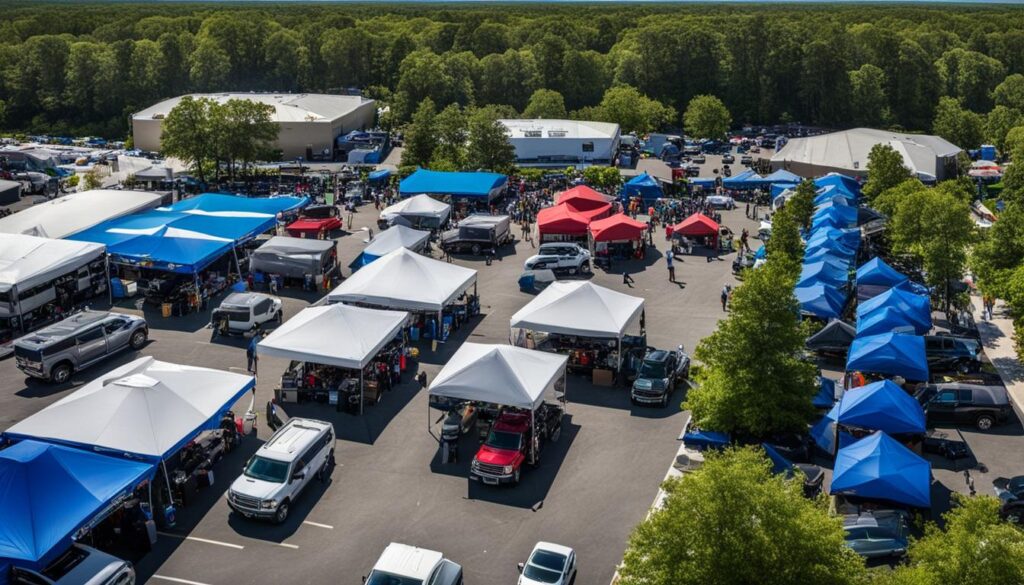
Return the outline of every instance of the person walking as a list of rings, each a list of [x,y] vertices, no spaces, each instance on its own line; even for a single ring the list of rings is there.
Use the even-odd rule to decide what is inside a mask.
[[[727,311],[727,304],[729,300],[730,296],[730,288],[728,284],[724,285],[720,295],[723,313]]]
[[[630,288],[633,288],[634,279],[629,275],[628,271],[623,271],[623,284]]]
[[[247,364],[247,371],[255,374],[256,372],[258,362],[257,351],[257,346],[261,335],[258,332],[254,334],[249,343],[246,350]]]
[[[666,250],[665,256],[666,260],[667,268],[669,276],[669,281],[673,283],[675,282],[674,260],[674,256],[672,250]]]

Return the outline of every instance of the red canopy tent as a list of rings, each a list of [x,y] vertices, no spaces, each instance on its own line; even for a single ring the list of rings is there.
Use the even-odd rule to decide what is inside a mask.
[[[565,191],[560,194],[557,200],[557,204],[571,204],[575,210],[587,210],[598,209],[611,202],[615,198],[604,195],[585,185],[581,185]]]
[[[631,218],[624,214],[620,213],[607,218],[595,221],[590,224],[589,228],[592,239],[596,242],[601,241],[614,241],[643,240],[647,225]]]
[[[564,205],[558,205],[539,210],[537,217],[537,222],[539,238],[542,244],[545,240],[545,236],[568,236],[575,238],[586,236],[590,218],[573,210],[569,207]]]
[[[672,229],[674,235],[690,237],[714,237],[714,246],[718,246],[719,231],[720,227],[718,223],[701,213],[695,213],[674,226]]]
[[[575,199],[571,201],[560,203],[559,207],[563,206],[568,207],[570,211],[577,213],[584,216],[590,221],[606,218],[611,214],[612,208],[611,203],[606,203],[596,206],[578,206],[577,203],[584,203],[581,200]]]

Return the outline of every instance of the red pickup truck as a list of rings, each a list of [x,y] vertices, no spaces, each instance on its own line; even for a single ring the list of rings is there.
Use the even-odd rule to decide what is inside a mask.
[[[529,411],[502,411],[492,425],[487,438],[474,457],[470,471],[470,479],[490,485],[509,484],[519,484],[523,463],[539,464],[541,451],[548,440],[555,442],[559,439],[563,411],[561,407],[543,402],[534,414],[532,429]]]

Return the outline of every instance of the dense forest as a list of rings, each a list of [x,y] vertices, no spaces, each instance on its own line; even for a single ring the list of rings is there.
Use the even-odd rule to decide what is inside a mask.
[[[1006,77],[1024,73],[1024,9],[1007,5],[917,5],[541,4],[436,4],[54,3],[0,2],[0,130],[126,136],[130,114],[160,99],[193,91],[303,91],[334,92],[357,88],[391,106],[388,123],[405,123],[426,96],[440,109],[449,104],[500,105],[522,112],[536,89],[559,91],[570,115],[601,116],[600,103],[609,87],[627,85],[670,108],[676,127],[690,98],[704,94],[719,95],[731,112],[734,124],[799,122],[830,127],[869,125],[924,131],[934,128],[937,109],[953,109],[950,121],[972,141],[988,138],[990,125],[1016,125],[1024,102],[1024,77]]]

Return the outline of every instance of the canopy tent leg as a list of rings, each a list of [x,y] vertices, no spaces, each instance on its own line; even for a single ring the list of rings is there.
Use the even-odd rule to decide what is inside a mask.
[[[364,410],[365,397],[364,396],[364,370],[361,366],[360,371],[360,401],[359,414],[362,415]]]
[[[109,255],[104,254],[105,264],[106,286],[108,290],[108,304],[112,306],[113,305],[112,286],[111,280],[112,280],[111,272],[110,271],[111,267]]]
[[[242,272],[239,259],[237,252],[237,247],[233,245],[232,250],[233,256],[236,263],[236,267],[238,271],[239,279],[242,279]]]
[[[530,464],[532,465],[536,464],[536,449],[538,440],[537,437],[537,433],[535,423],[535,416],[536,408],[531,409],[531,447],[530,445],[531,453],[531,459]]]
[[[15,313],[18,317],[18,323],[19,329],[22,334],[26,333],[24,322],[24,316],[22,313],[17,283],[11,286],[11,295],[14,300],[14,307]]]

